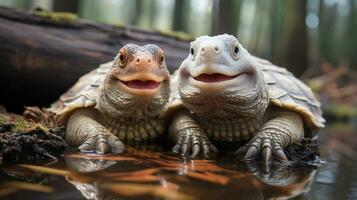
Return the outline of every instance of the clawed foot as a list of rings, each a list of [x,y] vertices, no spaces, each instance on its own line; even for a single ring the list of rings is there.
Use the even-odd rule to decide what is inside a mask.
[[[207,158],[211,157],[218,152],[217,148],[210,142],[206,135],[198,134],[183,134],[181,135],[180,135],[176,144],[173,148],[172,151],[176,154],[180,154],[185,157],[191,154],[190,157],[192,158],[196,158],[201,152],[205,158]]]
[[[257,134],[254,138],[250,139],[252,140],[237,150],[236,153],[239,157],[244,159],[245,160],[255,160],[260,157],[261,157],[264,163],[269,163],[274,159],[281,161],[286,161],[288,160],[283,150],[284,149],[284,145],[282,145],[284,142],[280,136],[278,135],[274,137],[269,133],[260,133],[262,134]]]
[[[124,144],[114,135],[112,134],[98,134],[93,136],[92,136],[83,143],[79,148],[80,151],[85,153],[89,153],[94,152],[98,154],[104,154],[108,153],[119,154],[123,152],[125,148]]]

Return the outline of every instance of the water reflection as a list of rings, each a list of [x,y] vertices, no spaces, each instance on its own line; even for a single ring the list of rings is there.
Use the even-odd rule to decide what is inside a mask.
[[[357,164],[356,153],[357,135],[350,132],[326,132],[319,139],[323,157],[327,162],[316,170],[312,168],[294,168],[277,164],[266,167],[257,162],[243,163],[228,155],[219,157],[215,160],[181,160],[160,149],[154,148],[144,149],[128,148],[126,153],[120,156],[109,156],[86,155],[75,152],[69,152],[65,158],[54,164],[48,166],[18,165],[2,166],[0,174],[0,199],[45,199],[203,199],[207,200],[214,199],[284,199],[288,198],[303,199],[317,199],[329,197],[333,199],[356,199]]]
[[[297,196],[309,190],[315,173],[314,169],[307,169],[303,170],[275,164],[268,169],[259,163],[242,163],[231,157],[223,157],[216,161],[199,160],[189,161],[182,160],[164,153],[129,148],[127,153],[121,156],[101,156],[72,153],[66,155],[64,164],[68,169],[60,170],[55,166],[48,167],[28,165],[21,165],[2,169],[10,176],[25,179],[36,176],[38,181],[42,178],[50,176],[61,176],[76,188],[85,199],[115,199],[121,197],[133,199],[151,199],[155,198],[166,199],[218,199],[223,198],[227,199],[248,198],[258,199],[285,198]]]
[[[145,152],[143,161],[139,159],[128,162],[119,161],[115,164],[110,160],[79,158],[78,154],[69,155],[66,160],[68,166],[72,166],[75,171],[82,172],[86,164],[85,172],[92,172],[96,171],[95,179],[88,179],[87,175],[85,181],[82,180],[82,176],[72,176],[67,179],[88,199],[111,199],[114,195],[125,196],[138,196],[147,195],[158,196],[165,199],[217,199],[223,195],[225,199],[250,198],[256,199],[287,198],[297,196],[309,190],[315,173],[314,169],[296,169],[281,165],[276,164],[267,169],[266,167],[256,162],[252,162],[244,164],[239,162],[232,162],[232,157],[220,160],[220,167],[215,162],[203,161],[180,161],[173,157],[165,156],[163,161],[161,157],[154,153]],[[131,170],[138,165],[138,160],[146,169]],[[223,160],[230,161],[227,163],[221,162]],[[132,181],[137,184],[127,184]],[[154,162],[147,161],[154,158]],[[157,165],[150,166],[154,163]],[[134,165],[130,164],[134,161]],[[101,171],[106,167],[106,170]]]

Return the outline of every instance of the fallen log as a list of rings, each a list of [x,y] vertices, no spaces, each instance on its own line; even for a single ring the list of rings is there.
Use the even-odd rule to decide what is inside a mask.
[[[21,112],[24,105],[31,105],[46,106],[55,100],[83,74],[95,68],[101,63],[112,60],[120,47],[128,43],[146,44],[151,43],[159,45],[165,52],[167,65],[172,72],[177,67],[188,52],[189,42],[180,37],[155,31],[147,31],[132,27],[108,25],[79,19],[74,14],[64,13],[51,13],[44,11],[37,11],[30,13],[4,7],[0,7],[0,102],[10,111]]]

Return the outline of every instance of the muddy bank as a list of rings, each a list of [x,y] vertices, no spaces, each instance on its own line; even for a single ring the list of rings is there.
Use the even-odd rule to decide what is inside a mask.
[[[52,129],[47,128],[44,124],[26,121],[22,116],[9,113],[6,112],[5,109],[1,109],[0,118],[0,163],[5,162],[29,162],[34,163],[38,162],[55,160],[64,153],[67,146],[65,142],[58,134],[62,130],[58,128]]]

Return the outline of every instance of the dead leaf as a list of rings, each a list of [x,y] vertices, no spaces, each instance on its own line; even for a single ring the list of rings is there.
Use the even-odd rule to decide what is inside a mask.
[[[24,164],[18,164],[19,167],[21,167],[29,169],[33,171],[35,171],[41,173],[51,174],[56,175],[67,176],[71,174],[71,172],[66,170],[57,169],[48,167],[32,165]]]
[[[191,172],[187,172],[186,175],[193,178],[205,181],[211,182],[216,184],[225,185],[229,182],[229,178],[224,176],[219,175],[211,173],[203,173]]]
[[[54,191],[55,190],[51,187],[43,185],[31,183],[16,181],[12,181],[4,183],[5,186],[10,187],[11,187],[19,189],[28,190],[38,192],[49,193]]]
[[[185,200],[190,200],[197,199],[192,196],[176,191],[178,190],[173,189],[170,187],[164,187],[156,185],[148,184],[130,184],[124,183],[126,184],[118,183],[112,183],[105,185],[105,187],[109,191],[116,194],[124,196],[133,196],[150,195],[161,198],[171,200],[178,200],[176,199]]]

